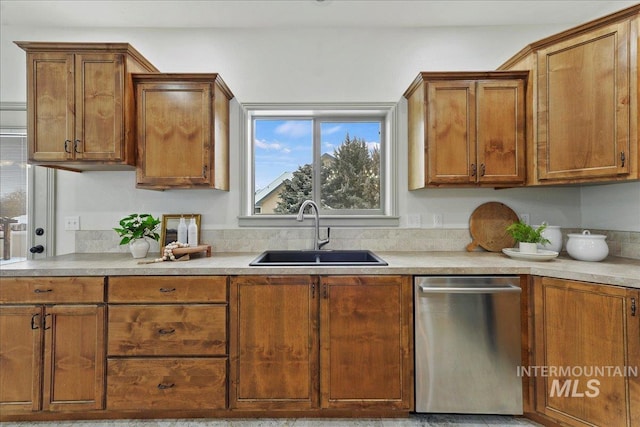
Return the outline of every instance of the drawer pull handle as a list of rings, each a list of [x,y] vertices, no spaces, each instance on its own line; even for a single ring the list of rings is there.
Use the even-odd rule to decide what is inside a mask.
[[[173,334],[175,331],[174,327],[169,329],[160,329],[159,328],[158,333],[162,335],[166,335]]]
[[[161,384],[158,384],[157,388],[161,390],[169,389],[174,387],[176,385],[173,383],[169,384],[165,384],[159,383]]]
[[[162,293],[168,293],[175,292],[176,290],[176,288],[161,288],[158,290]]]
[[[35,288],[34,293],[48,293],[53,292],[53,289],[36,289]]]

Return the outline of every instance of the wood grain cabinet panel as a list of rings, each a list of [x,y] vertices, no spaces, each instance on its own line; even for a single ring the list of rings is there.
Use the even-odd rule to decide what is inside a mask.
[[[448,185],[481,185],[494,186],[523,184],[526,176],[525,148],[526,134],[526,100],[528,72],[452,73],[421,73],[403,95],[408,99],[409,171],[409,189]]]
[[[640,294],[638,290],[558,279],[537,277],[534,284],[535,365],[571,369],[569,372],[535,376],[536,398],[536,411],[566,425],[577,426],[640,426],[640,377],[633,374],[629,375],[615,374],[612,370],[616,368],[623,372],[629,367],[637,370],[640,364],[640,317],[637,312]]]
[[[317,279],[307,276],[268,277],[263,276],[233,277],[231,284],[230,310],[231,314],[231,358],[230,377],[231,393],[230,406],[234,408],[257,409],[310,409],[318,406],[318,345],[318,314]]]
[[[227,303],[227,276],[119,276],[109,278],[108,293],[108,302],[113,303]]]
[[[108,355],[165,355],[225,355],[227,346],[226,331],[226,306],[218,306],[191,304],[186,305],[178,304],[174,305],[155,305],[151,306],[129,305],[110,305],[108,318],[109,330]]]
[[[226,358],[127,358],[125,359],[109,359],[108,363],[107,410],[201,410],[224,409],[226,405]]]
[[[104,408],[105,360],[105,308],[103,304],[93,304],[99,295],[103,295],[103,278],[6,278],[1,287],[4,296],[0,301],[0,414],[23,414],[41,411],[58,412],[95,410]],[[27,303],[40,297],[44,299],[38,303]],[[76,287],[78,294],[65,293]],[[21,293],[25,301],[19,301]]]
[[[234,97],[218,74],[134,74],[137,104],[137,144],[138,152],[137,187],[153,189],[178,188],[196,188],[200,187],[228,190],[228,174],[229,169],[228,144],[229,100]]]
[[[629,20],[605,26],[552,45],[537,52],[538,104],[538,142],[537,146],[538,176],[541,180],[568,180],[574,178],[594,178],[629,174],[631,161],[630,106],[630,73]]]
[[[397,276],[322,276],[321,281],[322,294],[320,315],[321,345],[321,404],[323,408],[376,408],[408,410],[413,407],[413,356],[411,340],[412,332],[412,294],[409,277]]]
[[[75,170],[99,169],[131,169],[135,166],[134,99],[131,82],[131,72],[155,72],[158,70],[127,43],[64,43],[16,42],[27,54],[27,100],[29,163]]]
[[[282,410],[291,409],[403,411],[408,412],[413,406],[412,357],[412,296],[409,277],[391,276],[373,277],[338,276],[331,277],[292,276],[253,276],[233,278],[231,284],[231,347],[230,351],[231,393],[230,406],[234,408]]]
[[[498,68],[502,70],[529,70],[532,75],[528,89],[531,101],[527,113],[528,132],[527,163],[527,185],[544,185],[623,181],[640,179],[640,141],[638,137],[639,99],[638,48],[638,31],[640,20],[640,4],[586,23],[530,44]]]

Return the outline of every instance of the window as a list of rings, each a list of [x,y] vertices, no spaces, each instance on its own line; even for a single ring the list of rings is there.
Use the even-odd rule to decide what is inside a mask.
[[[19,129],[0,129],[0,264],[10,263],[25,260],[27,256],[27,192],[28,188],[27,141],[25,130]]]
[[[390,106],[371,106],[356,108],[316,108],[288,106],[283,108],[248,106],[246,112],[246,168],[245,203],[241,225],[245,225],[248,216],[252,219],[251,225],[271,223],[278,219],[287,218],[297,213],[301,204],[308,199],[314,200],[320,208],[322,216],[345,221],[367,218],[386,219],[392,218],[394,204],[390,196],[390,176],[391,171],[393,114],[395,110]]]

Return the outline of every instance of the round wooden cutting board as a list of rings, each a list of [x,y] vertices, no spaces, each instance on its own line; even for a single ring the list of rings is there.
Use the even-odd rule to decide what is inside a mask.
[[[506,232],[506,228],[513,223],[519,221],[518,215],[510,208],[504,204],[499,202],[487,202],[476,208],[471,215],[469,225],[472,242],[466,246],[467,251],[472,251],[478,246],[492,252],[499,252],[504,248],[512,248],[515,244],[515,240]]]

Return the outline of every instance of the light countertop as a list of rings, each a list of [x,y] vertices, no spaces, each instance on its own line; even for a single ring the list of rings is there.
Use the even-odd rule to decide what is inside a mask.
[[[340,275],[368,275],[372,274],[385,275],[397,274],[406,275],[458,275],[527,274],[630,287],[640,289],[640,260],[612,257],[600,262],[587,262],[572,260],[565,255],[549,261],[529,261],[512,259],[501,253],[475,252],[380,252],[375,253],[387,262],[389,266],[372,266],[360,267],[350,266],[250,267],[249,263],[260,253],[213,253],[212,257],[200,257],[185,261],[169,261],[150,264],[140,264],[127,253],[72,254],[2,265],[0,269],[0,277],[37,276],[111,276],[134,275]],[[150,262],[156,254],[150,254],[145,260]]]

